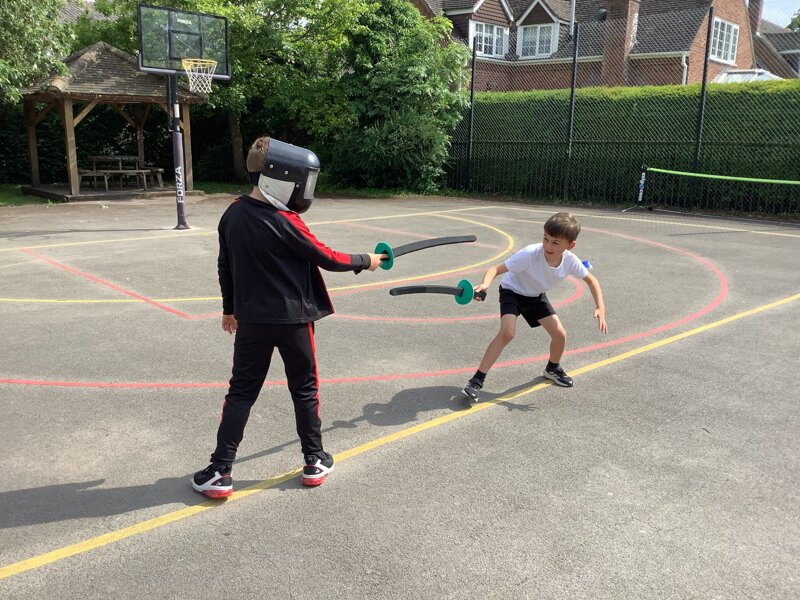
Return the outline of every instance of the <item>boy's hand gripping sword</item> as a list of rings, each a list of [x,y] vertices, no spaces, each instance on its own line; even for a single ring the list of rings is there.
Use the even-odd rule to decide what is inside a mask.
[[[467,236],[441,237],[411,243],[393,248],[387,242],[380,242],[375,249],[375,254],[381,254],[385,255],[381,262],[380,267],[385,270],[391,269],[394,265],[394,258],[410,253],[433,247],[459,243],[474,242],[477,238],[472,234]]]

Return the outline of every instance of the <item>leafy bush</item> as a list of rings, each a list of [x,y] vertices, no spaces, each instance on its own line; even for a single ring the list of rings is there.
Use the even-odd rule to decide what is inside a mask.
[[[348,43],[344,49],[343,63],[348,66],[341,77],[340,86],[349,104],[355,126],[343,131],[328,144],[326,154],[330,157],[333,175],[345,183],[375,187],[400,187],[431,192],[439,187],[447,154],[449,132],[454,128],[461,115],[466,96],[457,87],[466,58],[466,48],[450,40],[451,23],[445,18],[425,19],[412,4],[404,0],[386,0],[359,18],[359,27],[348,33]]]
[[[343,140],[343,152],[334,159],[333,169],[343,182],[355,185],[377,188],[403,187],[417,192],[433,192],[440,186],[443,173],[442,165],[446,159],[449,139],[432,115],[420,115],[411,109],[406,109],[347,136]]]

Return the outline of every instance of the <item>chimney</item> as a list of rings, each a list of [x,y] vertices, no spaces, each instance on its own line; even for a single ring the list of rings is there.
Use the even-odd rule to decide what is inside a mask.
[[[748,11],[751,34],[754,36],[759,33],[762,16],[763,4],[763,0],[749,0],[748,5]]]
[[[603,43],[602,76],[604,84],[610,86],[618,86],[627,84],[628,54],[635,39],[640,5],[640,0],[606,0],[607,11],[605,20],[602,24],[603,30]]]

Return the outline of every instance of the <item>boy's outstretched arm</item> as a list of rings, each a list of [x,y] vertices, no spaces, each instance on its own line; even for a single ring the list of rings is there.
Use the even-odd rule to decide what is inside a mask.
[[[598,280],[590,273],[583,279],[588,286],[596,305],[594,316],[598,321],[599,329],[604,334],[608,332],[607,323],[606,324],[604,302],[601,288]]]
[[[489,287],[494,279],[498,276],[508,272],[508,270],[504,263],[500,263],[492,267],[487,270],[481,283],[473,289],[476,294],[475,301],[482,301],[482,298],[478,297],[476,293],[484,291]]]
[[[365,269],[373,271],[380,265],[381,255],[369,253],[359,254],[351,254],[335,251],[318,240],[310,231],[302,220],[296,213],[288,212],[279,212],[280,216],[284,217],[283,240],[300,256],[321,268],[330,271],[353,271],[357,273]]]

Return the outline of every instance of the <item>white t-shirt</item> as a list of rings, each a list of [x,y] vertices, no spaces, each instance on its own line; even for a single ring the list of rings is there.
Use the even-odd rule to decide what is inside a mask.
[[[521,250],[508,259],[504,263],[508,271],[501,280],[501,287],[526,296],[536,296],[546,292],[570,274],[581,280],[588,275],[589,271],[575,255],[569,250],[563,251],[561,263],[556,267],[551,267],[546,260],[542,243],[530,245]]]

